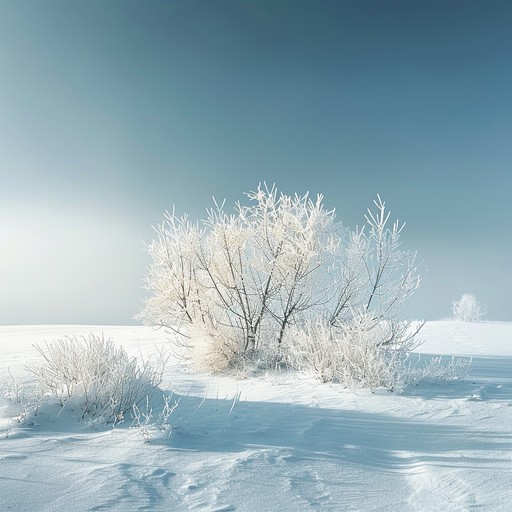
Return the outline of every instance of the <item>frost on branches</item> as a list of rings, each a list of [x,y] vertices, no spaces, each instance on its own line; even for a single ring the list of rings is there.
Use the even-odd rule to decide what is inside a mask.
[[[146,274],[146,288],[152,292],[139,316],[149,324],[169,328],[180,334],[195,360],[215,371],[256,364],[268,367],[285,365],[317,372],[322,378],[353,384],[377,386],[389,381],[394,359],[414,347],[418,329],[400,319],[401,307],[419,285],[415,253],[401,250],[400,240],[403,224],[389,224],[389,213],[379,196],[375,201],[373,210],[368,210],[365,227],[351,232],[335,220],[335,211],[324,208],[323,197],[289,196],[261,184],[256,191],[247,194],[248,204],[236,203],[233,214],[226,212],[223,205],[215,204],[201,223],[193,223],[186,217],[177,217],[174,211],[165,213],[164,222],[155,228],[157,238],[147,246],[153,261]]]

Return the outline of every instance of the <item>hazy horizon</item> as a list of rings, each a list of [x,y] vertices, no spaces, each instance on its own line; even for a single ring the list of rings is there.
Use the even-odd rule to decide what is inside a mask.
[[[470,291],[489,310],[486,319],[512,321],[507,291],[512,287],[512,275],[506,263],[512,248],[508,216],[509,194],[512,187],[512,119],[511,86],[512,3],[504,1],[325,1],[150,1],[0,1],[0,260],[0,324],[133,324],[143,296],[143,274],[148,261],[142,241],[151,241],[152,228],[172,206],[195,219],[202,218],[213,196],[232,204],[260,182],[275,183],[284,193],[324,193],[326,206],[336,208],[338,219],[351,228],[364,222],[364,213],[379,193],[395,217],[406,222],[403,247],[418,252],[424,282],[406,308],[406,316],[429,320],[448,318],[453,300]]]

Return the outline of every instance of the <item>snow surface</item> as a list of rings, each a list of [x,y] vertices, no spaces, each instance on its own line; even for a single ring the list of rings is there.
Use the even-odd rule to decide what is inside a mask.
[[[170,363],[163,388],[168,394],[172,390],[181,401],[169,421],[176,426],[168,438],[145,443],[138,429],[130,428],[129,421],[114,427],[77,420],[69,410],[55,415],[49,409],[18,423],[13,417],[13,404],[0,401],[0,511],[64,511],[137,510],[166,511],[202,510],[209,511],[305,511],[309,510],[362,511],[510,511],[512,504],[512,323],[489,323],[466,324],[445,321],[428,323],[421,333],[426,343],[417,350],[425,354],[462,354],[472,356],[471,370],[465,379],[443,384],[421,384],[398,394],[385,391],[346,390],[336,385],[321,384],[308,375],[266,374],[246,379],[213,376],[191,370],[183,362]],[[0,327],[0,377],[5,381],[27,374],[24,367],[37,362],[41,357],[33,345],[71,334],[103,333],[138,357],[168,344],[166,332],[141,327],[69,326]]]

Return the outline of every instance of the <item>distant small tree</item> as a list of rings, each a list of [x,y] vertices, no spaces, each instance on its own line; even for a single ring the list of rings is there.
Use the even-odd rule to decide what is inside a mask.
[[[480,321],[485,313],[485,308],[479,304],[474,294],[465,293],[459,300],[453,302],[452,311],[452,317],[454,320],[466,322],[476,322]]]

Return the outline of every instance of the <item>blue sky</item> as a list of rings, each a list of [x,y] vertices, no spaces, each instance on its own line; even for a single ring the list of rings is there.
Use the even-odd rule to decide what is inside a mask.
[[[386,201],[393,215],[407,222],[403,247],[418,250],[425,280],[406,311],[415,318],[436,319],[450,315],[451,301],[470,291],[488,308],[490,319],[512,320],[510,255],[512,244],[509,221],[512,153],[512,4],[508,1],[363,1],[206,1],[28,1],[0,0],[0,324],[35,323],[131,323],[143,296],[142,279],[147,260],[141,240],[151,240],[151,225],[161,221],[163,210],[171,207],[200,219],[213,196],[233,202],[264,179],[288,193],[321,192],[346,226],[361,224],[364,212],[378,192]]]

